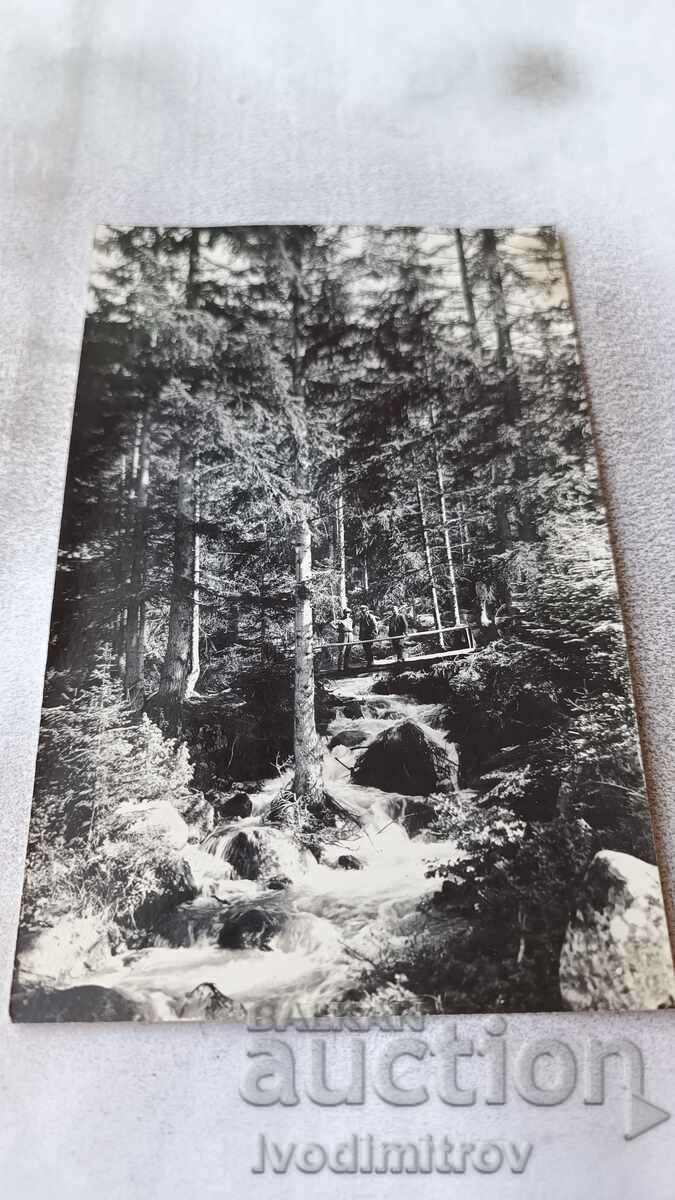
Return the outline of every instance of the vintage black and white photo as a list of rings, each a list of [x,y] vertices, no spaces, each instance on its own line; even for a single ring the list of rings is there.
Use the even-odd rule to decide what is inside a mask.
[[[672,965],[638,743],[624,634],[561,245],[555,231],[347,226],[238,226],[205,228],[101,227],[96,235],[66,484],[12,1007],[14,1020],[246,1020],[256,1013],[307,1016],[662,1007],[673,1003]]]

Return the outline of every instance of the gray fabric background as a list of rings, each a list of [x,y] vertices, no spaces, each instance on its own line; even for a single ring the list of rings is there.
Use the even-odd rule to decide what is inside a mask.
[[[604,1109],[585,1109],[577,1095],[559,1109],[445,1109],[437,1100],[418,1110],[391,1110],[373,1100],[356,1114],[302,1105],[283,1111],[249,1109],[235,1095],[250,1038],[244,1030],[206,1027],[11,1027],[5,1015],[20,894],[69,428],[82,325],[89,241],[94,222],[197,224],[266,221],[357,221],[494,225],[556,223],[566,241],[630,639],[646,763],[663,867],[670,884],[675,880],[675,669],[672,632],[675,510],[675,265],[672,14],[670,1],[584,3],[357,0],[252,0],[240,5],[214,0],[73,0],[5,2],[0,7],[0,392],[0,597],[3,637],[0,658],[0,905],[1,1061],[0,1175],[9,1200],[161,1197],[296,1196],[307,1186],[325,1196],[438,1195],[449,1186],[468,1196],[594,1197],[671,1198],[674,1121],[630,1144],[621,1139],[618,1086]],[[535,1156],[524,1177],[409,1178],[253,1177],[249,1172],[257,1129],[283,1138],[336,1140],[355,1129],[402,1137],[429,1132],[535,1140]],[[585,1036],[631,1036],[646,1053],[648,1096],[675,1111],[670,1012],[619,1017],[510,1018],[512,1043],[541,1031],[582,1043]]]

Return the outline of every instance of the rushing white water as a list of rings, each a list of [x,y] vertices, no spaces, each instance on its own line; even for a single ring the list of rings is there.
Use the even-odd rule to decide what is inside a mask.
[[[190,905],[181,906],[167,926],[162,944],[121,958],[114,970],[88,975],[85,982],[114,987],[140,1001],[153,1019],[175,1020],[185,994],[206,981],[247,1008],[272,1001],[305,1016],[338,1009],[340,997],[385,950],[390,953],[410,934],[430,924],[430,913],[419,911],[420,900],[438,889],[438,879],[425,877],[432,861],[454,862],[459,855],[454,842],[425,839],[424,833],[411,839],[392,814],[400,815],[410,798],[351,783],[350,770],[365,746],[393,721],[414,720],[433,740],[446,745],[446,737],[437,727],[443,706],[418,704],[411,699],[371,694],[376,674],[338,680],[330,685],[339,702],[359,700],[363,716],[349,719],[341,710],[329,727],[324,754],[324,778],[330,794],[353,817],[353,832],[341,833],[339,840],[322,843],[321,863],[307,850],[299,850],[290,832],[264,823],[271,802],[288,777],[269,779],[253,798],[253,814],[209,835],[202,847],[191,851],[190,861],[202,895]],[[266,910],[272,916],[283,915],[280,932],[271,937],[269,948],[220,949],[217,937],[229,905]],[[236,834],[243,831],[257,843],[263,866],[260,880],[232,878],[232,869],[223,857]],[[333,738],[347,729],[359,746],[327,748]],[[277,891],[266,887],[266,880],[274,875],[288,875],[293,884]],[[335,865],[340,855],[353,855],[361,865],[360,870]]]

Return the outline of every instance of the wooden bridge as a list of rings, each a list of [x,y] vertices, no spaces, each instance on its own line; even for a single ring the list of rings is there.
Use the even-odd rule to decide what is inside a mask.
[[[353,675],[396,668],[408,667],[412,664],[425,665],[443,660],[470,655],[476,651],[476,643],[470,626],[460,624],[422,631],[412,630],[398,639],[385,634],[372,639],[332,642],[314,645],[315,672],[325,676]],[[368,661],[364,647],[373,647],[372,667]],[[377,648],[391,651],[383,657],[376,657]],[[396,643],[400,643],[403,656],[403,661],[396,652]],[[424,646],[424,639],[430,639],[428,646]]]

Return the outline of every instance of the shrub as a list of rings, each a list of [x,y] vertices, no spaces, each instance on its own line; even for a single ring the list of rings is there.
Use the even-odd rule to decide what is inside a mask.
[[[60,681],[52,676],[48,681],[51,702],[44,713],[29,842],[22,919],[24,926],[51,923],[65,912],[74,915],[101,914],[132,932],[142,906],[168,890],[167,881],[180,876],[182,861],[156,828],[143,829],[143,813],[161,801],[188,815],[197,798],[190,788],[192,769],[186,749],[165,736],[145,715],[138,721],[125,701],[120,686],[103,663],[95,671],[86,686],[59,691]],[[115,815],[120,808],[138,808],[139,820],[115,829]],[[189,889],[185,880],[182,899]]]

